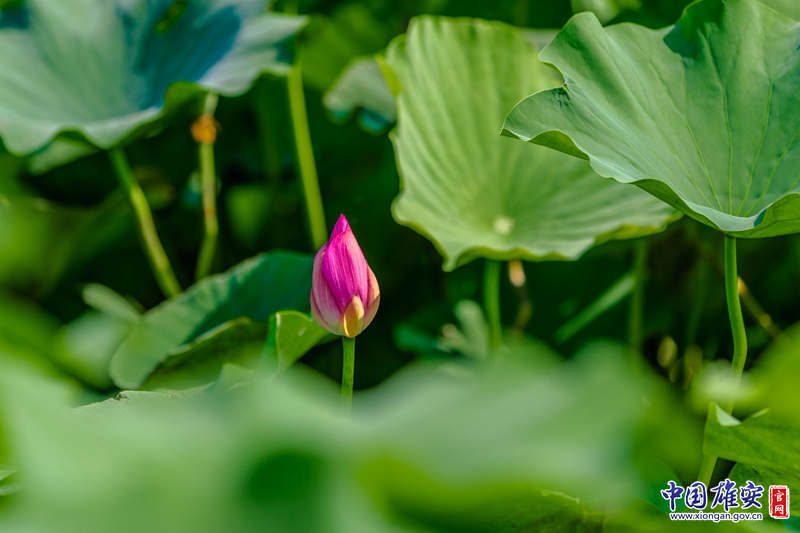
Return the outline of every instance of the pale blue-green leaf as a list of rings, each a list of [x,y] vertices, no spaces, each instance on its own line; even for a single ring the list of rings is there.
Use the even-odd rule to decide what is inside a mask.
[[[198,0],[179,4],[169,0],[75,0],[66,4],[60,0],[27,0],[16,24],[0,25],[0,135],[10,152],[27,155],[44,147],[60,133],[76,133],[97,147],[106,149],[116,145],[147,125],[158,121],[178,105],[201,92],[211,91],[230,96],[244,94],[261,72],[284,74],[290,60],[284,44],[305,24],[305,19],[266,13],[267,0]]]
[[[53,169],[66,164],[93,154],[97,152],[97,148],[82,140],[65,136],[56,139],[42,149],[32,154],[27,160],[27,169],[33,174],[43,174]]]

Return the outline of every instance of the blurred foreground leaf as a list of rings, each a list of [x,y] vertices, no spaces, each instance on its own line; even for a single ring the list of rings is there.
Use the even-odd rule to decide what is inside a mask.
[[[630,452],[653,405],[665,405],[661,389],[633,373],[625,363],[624,351],[598,345],[571,362],[545,366],[524,364],[525,357],[500,359],[473,367],[478,372],[441,372],[432,366],[412,368],[384,385],[357,396],[352,418],[343,413],[335,386],[299,369],[290,369],[281,378],[186,393],[125,392],[110,400],[72,411],[64,406],[58,389],[15,369],[0,371],[0,421],[23,488],[0,516],[0,530],[62,533],[168,531],[225,532],[370,532],[469,531],[490,533],[539,530],[598,531],[602,522],[641,523],[640,508],[632,503],[646,490]],[[656,525],[667,519],[655,510]],[[610,512],[606,520],[596,513]]]
[[[74,320],[58,329],[52,348],[52,358],[66,371],[94,389],[105,390],[113,388],[113,382],[110,376],[110,364],[113,355],[133,326],[140,318],[141,311],[137,302],[128,299],[109,288],[98,284],[88,284],[82,291],[83,301],[92,308]]]
[[[133,326],[130,320],[125,320],[110,314],[93,311],[88,311],[62,328],[59,333],[56,354],[58,362],[73,375],[94,388],[100,390],[110,389],[114,385],[110,375],[110,368],[112,356]]]
[[[60,325],[58,321],[29,302],[11,297],[0,293],[0,372],[8,366],[20,366],[38,369],[39,373],[58,379],[63,377],[55,355],[54,340]]]

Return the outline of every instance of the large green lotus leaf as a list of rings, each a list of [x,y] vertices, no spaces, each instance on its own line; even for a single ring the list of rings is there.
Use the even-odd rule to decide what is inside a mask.
[[[800,21],[800,3],[795,0],[762,0],[762,1],[776,10],[796,19]]]
[[[505,115],[516,101],[535,90],[558,85],[558,77],[536,59],[536,50],[525,32],[506,25],[475,20],[422,17],[413,20],[407,35],[391,44],[386,58],[401,87],[398,103],[398,125],[392,136],[403,188],[393,207],[395,219],[430,238],[445,258],[444,267],[448,271],[477,257],[570,260],[578,257],[594,244],[610,239],[639,236],[661,230],[674,213],[666,205],[638,191],[595,176],[586,162],[549,150],[513,142],[498,135]]]
[[[256,77],[263,72],[285,73],[289,59],[283,44],[304,24],[304,18],[267,14],[268,0],[194,0],[187,2],[164,0],[26,0],[24,10],[0,25],[0,133],[9,151],[19,154],[31,153],[45,146],[60,132],[77,132],[99,148],[110,148],[144,125],[154,122],[176,105],[203,89],[226,95],[238,95],[247,91]]]
[[[516,106],[505,121],[505,133],[587,158],[600,175],[636,184],[702,222],[727,233],[743,237],[767,237],[800,231],[800,55],[800,24],[756,0],[704,0],[691,5],[675,27],[657,32],[626,23],[604,29],[592,14],[576,15],[540,57],[560,70],[566,81],[564,87],[532,95]]]
[[[145,313],[113,355],[111,363],[111,377],[119,388],[138,388],[157,366],[167,361],[169,357],[187,351],[182,347],[234,319],[243,317],[266,325],[271,314],[282,309],[308,309],[310,300],[312,258],[304,255],[284,252],[273,252],[249,259],[226,272],[203,280],[180,295],[165,302]],[[202,343],[195,343],[189,352],[196,353],[201,346],[206,353],[212,340],[218,351],[220,339],[211,339],[207,334]],[[220,328],[215,334],[226,336],[226,341],[230,340],[229,334],[239,328]],[[187,357],[185,353],[176,357],[184,364]],[[213,360],[223,360],[224,356],[216,355]],[[252,337],[238,333],[244,337]]]

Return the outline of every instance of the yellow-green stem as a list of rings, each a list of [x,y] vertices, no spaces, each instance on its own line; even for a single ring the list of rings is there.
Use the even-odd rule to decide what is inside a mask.
[[[739,280],[737,268],[736,238],[726,235],[724,247],[725,290],[727,305],[733,340],[733,348],[732,367],[737,379],[741,377],[746,362],[747,352],[747,337],[743,317],[740,296]],[[704,455],[698,476],[698,480],[708,484],[712,476],[717,457],[709,455]],[[734,406],[732,401],[722,406],[726,413],[731,414]]]
[[[496,261],[486,260],[483,283],[483,294],[484,306],[487,317],[490,347],[493,351],[502,343],[502,329],[500,300],[501,263]]]
[[[341,395],[343,402],[348,410],[352,404],[355,357],[355,338],[342,337],[343,358]]]
[[[167,255],[160,241],[149,205],[145,196],[132,171],[122,148],[115,148],[110,153],[110,159],[115,172],[128,197],[136,217],[145,251],[150,261],[154,275],[163,293],[168,297],[175,296],[181,292],[181,288],[173,272]]]
[[[214,142],[199,142],[199,160],[202,185],[202,201],[204,221],[204,236],[196,266],[195,279],[199,280],[209,275],[212,269],[217,243],[219,230],[216,203],[217,187],[214,154]],[[218,98],[216,94],[209,93],[206,98],[203,113],[207,117],[212,117],[216,109]]]
[[[318,180],[308,122],[302,75],[302,68],[299,58],[291,68],[287,79],[288,94],[299,168],[302,182],[313,246],[317,249],[324,245],[327,239],[327,233],[323,205]]]

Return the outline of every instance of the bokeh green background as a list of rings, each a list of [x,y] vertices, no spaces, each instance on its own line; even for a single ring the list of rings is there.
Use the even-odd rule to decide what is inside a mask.
[[[302,63],[310,127],[328,225],[345,213],[381,286],[381,308],[375,322],[358,338],[356,418],[347,420],[337,409],[334,382],[342,369],[339,343],[319,345],[301,359],[297,376],[248,382],[229,367],[208,393],[123,392],[74,375],[53,352],[65,328],[90,310],[83,296],[87,284],[102,284],[147,310],[163,300],[139,243],[133,215],[104,154],[90,155],[44,173],[33,173],[28,161],[0,152],[0,443],[0,529],[11,531],[547,531],[662,528],[664,507],[656,489],[675,476],[690,478],[700,456],[705,403],[694,406],[685,395],[702,362],[725,356],[732,350],[720,266],[722,236],[685,217],[649,241],[644,332],[646,368],[638,375],[627,366],[628,300],[613,300],[566,341],[558,330],[601,297],[633,264],[634,244],[624,241],[598,246],[577,262],[524,263],[533,315],[505,349],[504,364],[484,375],[453,341],[453,325],[467,333],[476,324],[459,323],[454,312],[460,301],[480,299],[482,267],[478,261],[448,273],[442,272],[440,255],[426,239],[392,220],[391,205],[400,184],[389,137],[364,130],[356,120],[337,121],[322,99],[352,59],[381,51],[418,14],[477,17],[533,28],[560,28],[574,12],[569,0],[537,1],[419,0],[403,1],[319,1],[275,4],[275,10],[295,9],[312,17],[296,43]],[[258,253],[277,249],[311,253],[284,79],[265,75],[245,96],[221,100],[216,116],[221,128],[215,149],[219,179],[220,248],[213,270],[223,271]],[[190,285],[203,229],[195,143],[189,132],[198,108],[188,104],[157,135],[132,143],[127,154],[154,210],[159,232],[183,286]],[[745,298],[752,367],[776,334],[800,321],[800,238],[740,241],[740,274],[749,290]],[[628,2],[610,19],[661,27],[675,22],[686,2],[675,0]],[[84,322],[78,335],[93,348],[115,342],[116,321]],[[502,287],[503,315],[510,324],[520,303],[518,294],[506,280]],[[104,400],[102,404],[67,412],[69,406]],[[250,349],[260,355],[262,337]],[[585,349],[597,337],[608,341]]]

